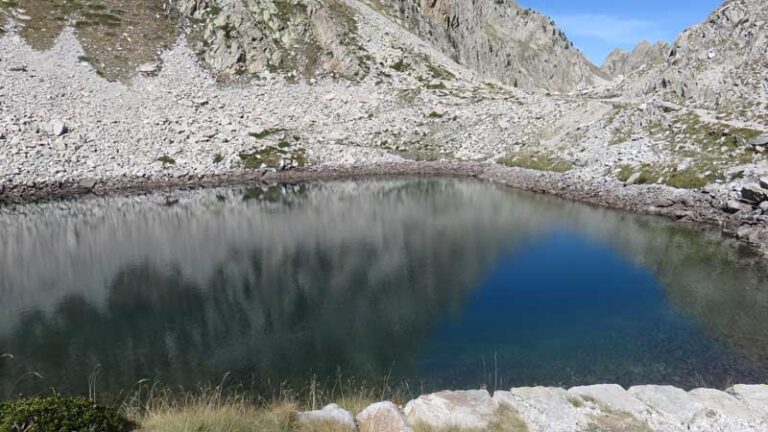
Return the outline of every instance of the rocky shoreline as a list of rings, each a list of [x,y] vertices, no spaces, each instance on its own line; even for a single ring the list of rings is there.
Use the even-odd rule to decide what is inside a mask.
[[[544,194],[593,205],[641,214],[659,215],[682,222],[718,228],[725,235],[739,240],[763,253],[768,255],[768,222],[764,216],[731,214],[723,210],[728,204],[714,195],[703,191],[677,189],[661,185],[627,185],[612,179],[594,180],[579,178],[577,174],[546,172],[487,163],[444,161],[407,161],[349,165],[328,164],[283,171],[234,171],[228,174],[192,175],[157,177],[129,177],[57,182],[41,182],[28,185],[0,186],[0,204],[8,206],[63,199],[73,199],[90,195],[135,194],[238,185],[252,183],[282,183],[337,180],[386,176],[447,176],[473,178],[530,192]]]
[[[371,432],[454,431],[556,432],[614,431],[633,432],[758,432],[768,429],[768,385],[736,385],[724,391],[709,389],[697,389],[687,392],[676,387],[651,385],[635,386],[626,390],[619,385],[593,385],[568,389],[545,387],[514,388],[509,391],[497,391],[492,394],[485,390],[448,391],[422,396],[407,403],[403,409],[390,402],[381,402],[371,405],[356,415],[333,404],[316,411],[298,413],[299,423],[331,425],[332,430]]]

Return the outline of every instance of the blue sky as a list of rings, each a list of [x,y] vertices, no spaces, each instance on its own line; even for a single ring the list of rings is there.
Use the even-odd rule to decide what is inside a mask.
[[[521,6],[532,8],[553,18],[559,26],[575,44],[595,64],[600,65],[608,54],[615,48],[631,49],[642,40],[653,42],[660,40],[673,41],[680,32],[690,26],[701,22],[725,0],[517,0]]]

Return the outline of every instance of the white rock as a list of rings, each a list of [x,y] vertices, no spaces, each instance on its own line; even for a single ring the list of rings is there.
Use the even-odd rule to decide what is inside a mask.
[[[706,407],[696,399],[683,390],[672,386],[645,385],[632,387],[627,391],[632,395],[653,409],[661,417],[652,419],[654,423],[663,425],[666,427],[685,428],[698,416],[705,415]]]
[[[486,390],[473,390],[471,391],[446,391],[422,396],[409,402],[406,406],[404,412],[411,425],[416,425],[422,423],[435,428],[448,428],[452,427],[472,429],[485,429],[493,419],[499,406]]]
[[[356,418],[359,432],[413,432],[409,426],[406,418],[397,405],[391,402],[380,402],[371,405],[357,415]]]
[[[354,416],[348,411],[343,409],[336,404],[330,404],[320,410],[297,413],[297,421],[302,424],[335,424],[340,426],[345,429],[352,430],[356,430],[356,425]]]
[[[765,431],[764,424],[760,424],[758,416],[744,403],[732,395],[721,391],[710,389],[698,389],[688,392],[693,398],[706,407],[706,411],[695,417],[689,425],[689,431],[708,432]]]
[[[515,410],[528,425],[530,432],[568,432],[586,430],[590,423],[590,420],[583,411],[578,410],[565,390],[560,388],[534,387],[516,388],[509,391],[496,391],[493,397],[500,405],[509,407]]]
[[[745,404],[759,416],[768,421],[768,385],[736,385],[726,390],[726,391],[745,403]]]
[[[50,134],[54,136],[61,136],[68,132],[68,129],[64,122],[58,119],[54,119],[49,122],[47,126],[46,131]]]
[[[153,74],[159,71],[159,65],[156,63],[146,63],[137,67],[136,71],[140,73],[147,74]]]

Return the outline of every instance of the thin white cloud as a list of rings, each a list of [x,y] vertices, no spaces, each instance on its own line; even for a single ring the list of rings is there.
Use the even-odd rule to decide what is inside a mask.
[[[555,22],[570,37],[586,37],[596,39],[616,45],[634,44],[644,40],[654,41],[664,39],[664,32],[652,21],[622,18],[608,15],[596,14],[567,14],[554,17]]]

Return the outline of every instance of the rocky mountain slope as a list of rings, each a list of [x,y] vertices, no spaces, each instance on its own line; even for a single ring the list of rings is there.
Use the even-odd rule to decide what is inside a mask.
[[[764,113],[767,108],[768,84],[765,73],[768,68],[768,5],[762,0],[729,0],[719,7],[702,23],[689,28],[677,38],[666,61],[628,85],[625,89],[629,92],[640,92],[659,95],[669,101],[689,103],[697,107],[716,111],[724,118],[748,120],[768,121]]]
[[[603,79],[603,73],[589,63],[550,19],[510,2],[481,1],[472,3],[459,0],[424,1],[407,5],[401,1],[387,0],[364,3],[353,0],[176,0],[178,8],[186,15],[205,22],[201,34],[203,56],[214,70],[238,74],[285,70],[308,76],[318,73],[333,73],[351,79],[359,79],[370,71],[375,53],[366,50],[360,40],[360,31],[355,18],[356,8],[369,7],[425,40],[458,63],[478,72],[481,76],[498,80],[506,84],[527,89],[569,91],[594,85]],[[404,69],[419,59],[410,59],[397,64]]]
[[[374,0],[375,4],[387,14],[394,17],[407,28],[431,43],[459,63],[479,72],[482,76],[495,79],[509,85],[526,89],[542,89],[564,92],[595,85],[603,79],[603,74],[578,51],[552,20],[532,10],[523,8],[514,1],[504,1],[424,0],[409,2],[398,0]]]
[[[616,78],[622,78],[639,71],[646,70],[665,62],[670,52],[670,46],[665,42],[661,41],[651,45],[648,41],[644,41],[639,44],[630,52],[625,51],[621,49],[617,49],[610,53],[601,67],[601,71],[607,75]]]

